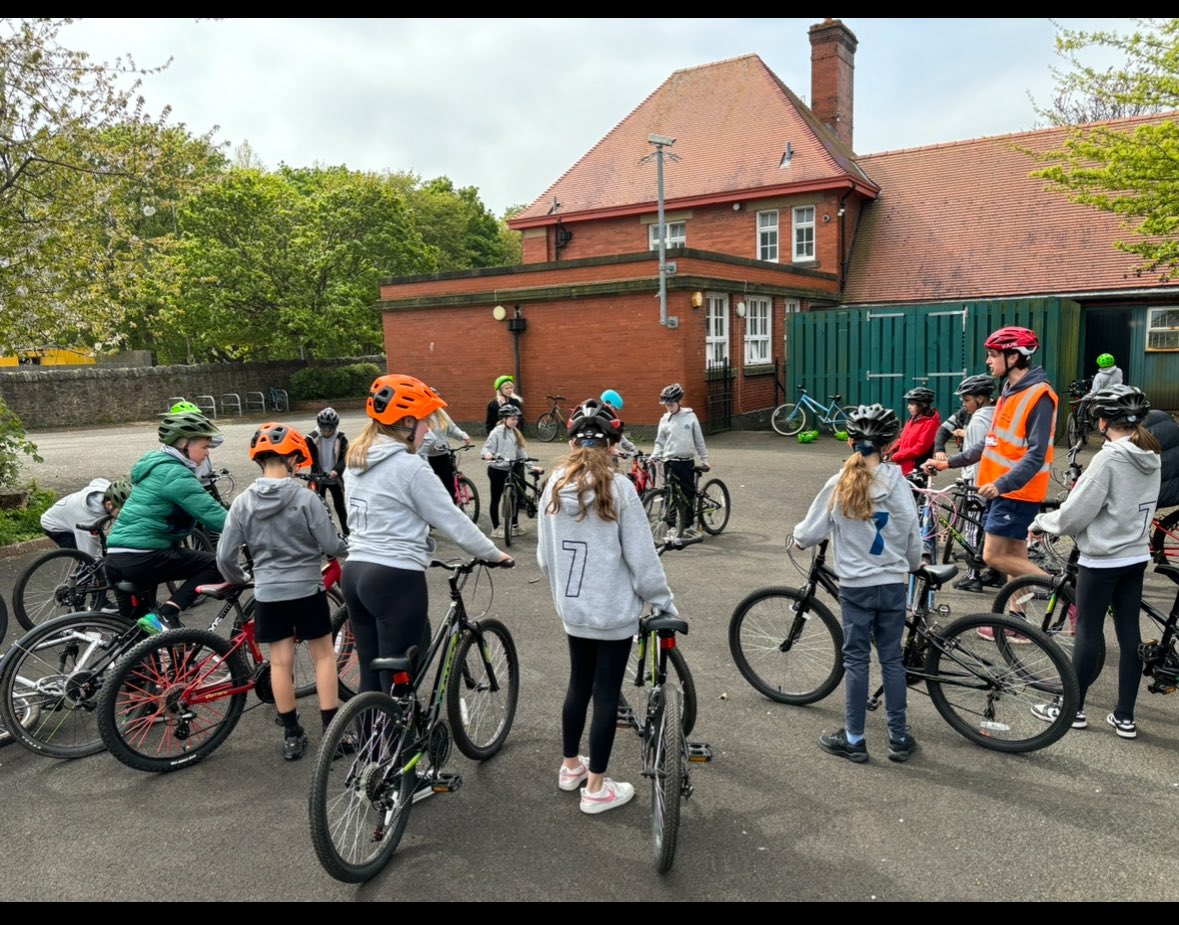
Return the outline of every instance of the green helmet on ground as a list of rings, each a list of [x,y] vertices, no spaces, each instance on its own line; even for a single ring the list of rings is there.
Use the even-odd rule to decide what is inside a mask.
[[[1096,362],[1098,367],[1103,369],[1113,367],[1115,364],[1115,359],[1112,354],[1106,353],[1102,353],[1097,357]]]
[[[172,446],[179,440],[203,437],[214,438],[222,436],[217,427],[202,414],[198,412],[184,412],[179,414],[171,413],[165,416],[158,427],[159,441],[166,446]]]

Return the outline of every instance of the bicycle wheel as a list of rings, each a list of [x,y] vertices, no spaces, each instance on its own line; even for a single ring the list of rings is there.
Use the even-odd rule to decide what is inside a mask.
[[[358,681],[358,671],[355,664],[355,643],[342,594],[337,586],[327,591],[330,606],[334,607],[331,618],[331,633],[336,653],[337,671],[340,683],[339,694],[341,700],[345,700],[354,695]],[[294,681],[296,697],[301,699],[316,692],[316,674],[314,660],[307,645],[301,639],[295,648]],[[345,685],[344,674],[347,669],[350,677],[350,685]],[[253,606],[252,601],[246,604],[247,614]]]
[[[684,785],[684,770],[685,744],[681,714],[682,706],[680,692],[673,684],[665,684],[659,693],[663,703],[657,709],[647,747],[650,751],[648,764],[651,772],[653,860],[658,873],[665,873],[671,869],[675,856],[680,817],[680,806]]]
[[[205,528],[197,526],[180,544],[184,548],[206,552],[216,552],[217,542],[208,532]],[[169,594],[173,594],[184,584],[184,580],[168,580],[166,584]],[[188,609],[199,606],[207,600],[205,596],[197,595]]]
[[[1025,620],[1040,629],[1071,658],[1075,646],[1076,618],[1075,590],[1072,585],[1062,584],[1057,591],[1053,581],[1037,575],[1026,575],[1012,580],[1000,589],[991,606],[993,612],[1006,615],[1017,621]],[[1104,634],[1098,634],[1097,671],[1101,671],[1106,655],[1106,645]]]
[[[697,695],[694,681],[683,654],[678,648],[668,649],[668,679],[676,682],[681,694],[681,716],[684,735],[689,735],[692,731],[697,718]],[[626,692],[635,688],[634,682],[638,674],[638,646],[634,645],[631,649],[622,690],[622,698],[625,703]],[[648,664],[644,670],[644,684],[649,693],[653,683],[653,668]]]
[[[471,480],[464,476],[460,476],[457,483],[458,499],[458,505],[473,523],[478,523],[480,511],[480,500],[477,488]]]
[[[803,705],[821,701],[838,686],[843,676],[842,650],[843,632],[838,620],[822,602],[814,598],[804,602],[799,590],[782,587],[769,587],[752,593],[737,605],[729,623],[729,647],[738,671],[760,693],[780,703]]]
[[[944,630],[930,634],[925,669],[928,692],[935,707],[951,727],[972,742],[986,748],[1009,753],[1033,751],[1054,743],[1070,729],[1080,698],[1076,676],[1068,657],[1040,630],[998,614],[971,614],[957,619]],[[1059,716],[1048,725],[1032,713],[1032,707],[1059,698]],[[1018,646],[1007,644],[1008,633],[1018,633],[1027,641]],[[977,634],[980,628],[988,627],[994,638],[988,639]],[[1009,650],[1019,650],[1014,661],[1005,656]]]
[[[114,614],[92,612],[59,616],[42,624],[18,639],[5,657],[0,675],[0,715],[6,728],[21,745],[38,754],[61,759],[79,758],[99,752],[104,748],[95,715],[99,692],[107,668],[142,636],[133,624]]]
[[[826,424],[831,430],[833,435],[840,432],[846,433],[849,425],[849,414],[857,410],[857,406],[842,406],[831,413],[830,419]]]
[[[355,637],[346,607],[341,607],[332,616],[332,628],[339,686],[339,696],[341,701],[348,701],[360,691],[359,662]]]
[[[211,755],[233,731],[244,708],[251,677],[243,652],[221,636],[207,630],[183,629],[144,639],[118,664],[103,687],[98,706],[98,728],[111,755],[135,770],[168,773],[196,763]]]
[[[1084,445],[1087,444],[1087,433],[1079,417],[1075,413],[1070,412],[1067,419],[1066,428],[1066,438],[1070,448],[1078,444]]]
[[[709,479],[698,491],[697,508],[699,522],[704,531],[711,535],[718,535],[726,528],[731,512],[731,499],[726,485],[720,479]]]
[[[551,442],[555,440],[561,428],[561,420],[555,412],[551,410],[540,415],[536,421],[537,437],[544,442]]]
[[[509,483],[505,485],[501,502],[501,525],[503,530],[505,547],[511,547],[513,518],[515,511],[515,493],[510,484],[511,476],[509,476]]]
[[[0,596],[0,642],[6,637],[9,624],[8,607],[1,594]]]
[[[506,626],[496,620],[488,619],[472,625],[459,641],[447,691],[447,711],[455,744],[464,755],[473,760],[485,760],[496,754],[502,747],[512,727],[519,693],[519,663],[514,641]]]
[[[236,492],[236,483],[233,475],[226,470],[223,470],[218,479],[216,484],[219,497],[223,506],[229,507]]]
[[[350,700],[341,709],[325,733],[315,760],[309,796],[309,814],[312,843],[321,865],[335,879],[350,883],[364,882],[377,874],[393,855],[408,823],[416,777],[413,768],[416,752],[412,722],[405,722],[400,705],[386,694],[369,691]]]
[[[29,630],[53,617],[77,612],[98,610],[108,589],[104,573],[94,557],[83,551],[75,549],[59,548],[47,552],[30,563],[18,578],[13,588],[12,599],[14,613],[21,626]]]
[[[667,488],[651,489],[643,498],[643,506],[651,532],[653,540],[656,545],[663,543],[666,537],[670,525],[666,521]]]
[[[775,408],[771,415],[770,423],[773,429],[778,433],[784,436],[794,436],[807,427],[807,416],[804,408],[794,403],[785,403]]]
[[[1155,561],[1160,564],[1179,564],[1179,508],[1160,518],[1156,517],[1151,535],[1150,548]]]

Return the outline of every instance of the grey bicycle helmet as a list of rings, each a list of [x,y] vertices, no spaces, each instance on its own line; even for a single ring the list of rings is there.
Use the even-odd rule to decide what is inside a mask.
[[[328,430],[333,430],[338,426],[340,419],[338,414],[332,407],[326,407],[318,413],[316,420],[319,427]]]
[[[1140,424],[1152,405],[1140,388],[1124,385],[1115,385],[1101,390],[1090,400],[1089,414],[1095,425],[1100,417],[1111,423],[1131,425]]]
[[[935,393],[930,389],[926,387],[915,387],[906,392],[904,397],[906,402],[913,402],[928,408],[932,404],[935,398]]]
[[[509,401],[501,405],[498,412],[500,421],[510,417],[517,417],[521,416],[522,412],[519,406]]]
[[[847,432],[856,441],[869,441],[879,447],[883,447],[895,439],[901,430],[901,422],[893,411],[878,404],[858,406],[848,417]]]
[[[993,395],[996,386],[994,378],[985,374],[980,374],[965,377],[956,389],[955,395],[962,396]]]
[[[179,439],[192,439],[200,437],[214,438],[221,435],[219,429],[202,414],[191,412],[176,414],[169,414],[164,417],[158,427],[159,442],[167,446],[173,446]]]
[[[569,439],[578,441],[583,446],[597,445],[597,440],[612,443],[619,441],[622,431],[622,422],[618,419],[612,406],[596,399],[587,399],[575,408],[567,423],[567,431]]]
[[[684,388],[678,383],[674,383],[662,389],[659,399],[660,403],[673,403],[680,402],[684,395]]]
[[[104,501],[108,501],[112,503],[114,507],[120,508],[124,505],[132,490],[132,483],[124,479],[113,481],[104,492]]]

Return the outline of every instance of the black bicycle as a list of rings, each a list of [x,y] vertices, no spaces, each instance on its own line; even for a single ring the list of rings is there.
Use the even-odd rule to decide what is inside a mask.
[[[689,503],[682,488],[676,481],[665,476],[663,485],[649,489],[643,497],[643,504],[654,540],[658,544],[673,530],[680,536],[686,536],[688,530],[698,525],[705,532],[711,535],[719,535],[726,528],[731,512],[731,502],[729,490],[722,480],[714,478],[708,479],[703,485],[699,484],[701,474],[710,470],[700,466],[694,466],[693,470],[696,486],[696,496],[694,502]],[[689,511],[688,523],[680,523],[684,518],[682,513],[685,508]]]
[[[529,518],[536,519],[543,487],[539,479],[543,471],[535,469],[531,464],[539,461],[534,456],[521,461],[524,465],[513,465],[509,470],[502,494],[500,516],[505,548],[511,546],[514,526],[521,512],[526,513]]]
[[[969,614],[942,626],[950,611],[944,604],[933,609],[932,594],[959,572],[955,565],[925,565],[915,573],[902,657],[909,685],[923,681],[934,706],[951,727],[977,745],[1003,752],[1028,752],[1052,744],[1068,731],[1079,700],[1079,688],[1071,662],[1040,628],[997,614]],[[729,648],[740,673],[758,691],[776,702],[799,705],[814,703],[832,693],[843,677],[841,624],[816,594],[820,588],[838,598],[838,579],[826,564],[827,541],[818,546],[802,588],[770,587],[755,591],[738,604],[729,623]],[[1047,726],[1032,714],[1031,707],[1047,699],[1061,698],[1062,708],[1058,720]],[[868,701],[872,710],[882,701],[882,687]]]

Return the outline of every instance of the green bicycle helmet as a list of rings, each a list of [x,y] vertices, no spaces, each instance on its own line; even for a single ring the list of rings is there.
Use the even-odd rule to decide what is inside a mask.
[[[169,414],[164,417],[158,428],[159,441],[166,446],[173,446],[179,439],[191,439],[200,437],[215,438],[222,436],[217,427],[202,414],[191,412],[184,412],[177,414]]]
[[[1102,353],[1097,357],[1096,362],[1097,366],[1102,369],[1110,368],[1115,365],[1115,359],[1112,354],[1106,353]]]
[[[185,400],[181,400],[171,407],[168,414],[175,414],[192,413],[203,414],[201,408],[195,404]]]
[[[514,377],[510,375],[501,375],[494,380],[494,388],[497,393],[504,384],[510,382],[514,385]]]
[[[132,490],[132,483],[124,478],[113,482],[108,486],[104,492],[104,501],[108,501],[112,503],[114,507],[120,508],[124,505]]]

